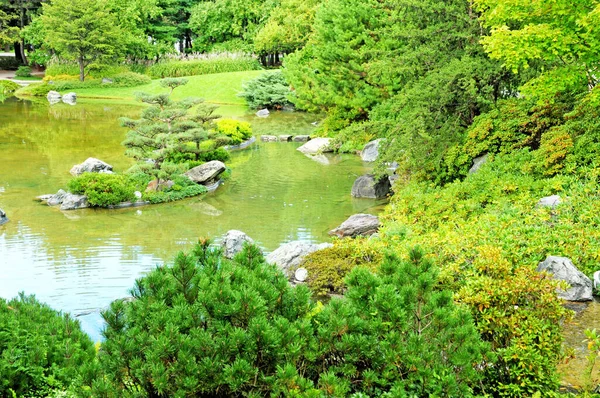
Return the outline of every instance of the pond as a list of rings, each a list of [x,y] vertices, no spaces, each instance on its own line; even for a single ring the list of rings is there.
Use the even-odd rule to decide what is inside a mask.
[[[266,251],[272,251],[282,243],[293,240],[320,242],[328,240],[327,232],[353,214],[361,212],[376,213],[382,202],[351,198],[350,189],[357,176],[368,172],[369,166],[353,155],[328,156],[328,164],[316,162],[296,151],[298,143],[258,143],[245,150],[234,152],[228,165],[232,170],[232,177],[214,193],[173,203],[118,210],[90,209],[64,212],[35,202],[34,197],[66,187],[71,167],[89,157],[97,157],[112,165],[118,173],[132,164],[121,145],[126,132],[118,123],[119,116],[137,117],[141,108],[133,105],[81,101],[75,106],[10,99],[0,104],[0,208],[4,209],[11,221],[0,228],[0,297],[11,298],[21,291],[36,296],[56,309],[77,314],[92,313],[80,318],[85,329],[97,340],[100,320],[96,310],[106,307],[112,300],[126,296],[135,279],[156,266],[170,261],[178,251],[190,249],[200,236],[218,239],[229,229],[243,230]],[[242,114],[238,108],[238,118],[250,121],[258,134],[311,134],[316,116],[302,113],[275,113],[265,119]]]

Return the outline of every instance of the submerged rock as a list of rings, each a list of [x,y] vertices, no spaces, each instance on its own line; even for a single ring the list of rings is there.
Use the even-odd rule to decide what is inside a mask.
[[[288,278],[292,278],[305,256],[316,251],[325,249],[334,246],[329,243],[315,244],[299,241],[294,241],[281,245],[278,249],[267,255],[266,260],[269,263],[277,265],[284,273]]]
[[[223,251],[225,257],[231,259],[238,253],[242,251],[245,243],[254,244],[254,240],[247,235],[243,232],[238,230],[230,230],[223,236],[223,240],[221,244]]]
[[[99,173],[112,173],[113,167],[110,165],[98,159],[91,157],[80,164],[74,165],[70,171],[70,174],[74,176],[78,176],[86,172]]]
[[[270,113],[269,110],[265,108],[266,109],[262,109],[256,112],[256,116],[263,118],[264,118],[268,117]]]
[[[374,162],[379,155],[379,149],[382,139],[376,139],[366,144],[361,153],[361,159],[366,162]]]
[[[261,141],[266,142],[274,142],[278,141],[278,137],[274,135],[262,135],[261,137]]]
[[[296,135],[298,136],[294,136],[292,140],[294,142],[307,142],[311,140],[311,139],[310,135]]]
[[[184,174],[193,181],[199,184],[206,185],[213,184],[217,180],[218,176],[226,170],[226,165],[222,162],[217,160],[213,160],[191,169]]]
[[[374,175],[368,174],[358,177],[355,181],[352,187],[351,194],[353,197],[360,198],[372,198],[376,199],[385,198],[390,193],[391,187],[390,180],[386,177],[376,180]]]
[[[61,205],[60,210],[72,210],[85,208],[89,207],[87,196],[68,193],[64,198]]]
[[[6,224],[9,220],[5,212],[1,209],[0,210],[0,226]]]
[[[539,272],[545,271],[553,275],[553,279],[566,281],[571,287],[565,291],[560,289],[558,292],[558,296],[563,299],[570,301],[592,301],[592,282],[587,276],[577,269],[569,258],[554,256],[549,256],[544,261],[539,263],[537,270]]]
[[[351,216],[338,227],[330,231],[328,235],[335,235],[339,237],[346,237],[367,236],[372,235],[378,232],[380,226],[380,222],[377,216],[366,214],[356,214]]]
[[[324,138],[321,137],[310,140],[303,145],[296,149],[303,153],[308,155],[312,155],[319,154],[327,152],[332,152],[333,150],[331,147],[331,138]]]

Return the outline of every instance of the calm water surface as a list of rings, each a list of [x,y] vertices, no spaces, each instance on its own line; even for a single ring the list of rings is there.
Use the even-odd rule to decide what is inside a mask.
[[[310,159],[295,150],[299,143],[259,143],[246,150],[234,153],[228,165],[233,171],[232,178],[215,193],[174,203],[119,210],[86,209],[65,212],[35,202],[33,197],[63,189],[70,178],[69,169],[89,157],[97,157],[113,165],[117,173],[126,169],[133,163],[123,155],[122,141],[126,131],[119,127],[117,118],[121,116],[137,117],[140,107],[107,103],[81,102],[74,106],[10,99],[0,104],[0,208],[5,210],[11,221],[0,228],[0,297],[11,298],[21,291],[32,294],[57,309],[79,314],[105,307],[114,299],[126,296],[135,279],[159,264],[170,261],[176,252],[189,249],[199,237],[218,238],[231,229],[239,229],[250,235],[267,251],[272,251],[282,243],[296,239],[319,243],[328,239],[327,232],[352,214],[359,212],[377,213],[379,202],[351,199],[350,189],[356,177],[369,169],[355,156],[329,156],[320,163]],[[315,116],[299,113],[279,113],[262,120],[238,111],[239,118],[251,121],[256,134],[310,134]],[[96,339],[99,321],[97,314],[81,318],[83,325]]]

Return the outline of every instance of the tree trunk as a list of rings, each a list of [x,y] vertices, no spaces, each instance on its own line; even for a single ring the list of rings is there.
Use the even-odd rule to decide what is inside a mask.
[[[22,61],[24,65],[28,65],[28,62],[25,53],[25,43],[24,39],[21,39],[20,46],[20,54]],[[25,9],[23,8],[21,9],[20,22],[20,26],[21,30],[24,28],[25,24]]]
[[[85,78],[84,68],[84,64],[83,57],[81,56],[79,56],[77,61],[79,66],[80,73],[79,80],[83,82]]]

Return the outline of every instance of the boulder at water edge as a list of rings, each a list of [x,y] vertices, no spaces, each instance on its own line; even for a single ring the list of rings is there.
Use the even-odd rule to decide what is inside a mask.
[[[72,210],[85,208],[89,207],[87,196],[68,193],[64,198],[61,205],[60,210]]]
[[[382,139],[376,139],[366,144],[361,153],[361,159],[366,162],[374,162],[379,155],[379,149]]]
[[[226,165],[222,162],[217,160],[213,160],[191,169],[184,174],[193,181],[199,184],[205,185],[209,185],[214,182],[219,176],[222,173],[226,170]]]
[[[280,142],[288,142],[292,141],[293,136],[291,135],[281,135],[278,137]]]
[[[80,164],[74,165],[70,171],[70,174],[74,176],[78,176],[86,172],[99,173],[112,173],[113,167],[110,165],[98,159],[91,157]]]
[[[269,110],[265,108],[266,109],[262,109],[256,112],[256,116],[263,118],[265,118],[269,116]]]
[[[548,207],[553,209],[554,208],[558,205],[562,203],[560,196],[556,195],[552,195],[547,197],[542,198],[538,201],[536,205],[539,207]]]
[[[310,141],[311,138],[310,135],[296,135],[298,136],[294,136],[292,140],[294,142],[306,142]]]
[[[553,275],[553,279],[565,281],[571,286],[567,291],[559,290],[558,295],[561,298],[570,301],[588,301],[592,300],[592,281],[585,275],[575,267],[570,259],[565,257],[550,256],[538,265],[537,270],[539,272],[545,271]]]
[[[374,234],[379,230],[380,224],[378,217],[370,214],[356,214],[351,216],[338,227],[330,231],[328,235],[336,235],[339,237],[345,237],[368,236]]]
[[[221,244],[223,251],[225,257],[231,259],[238,253],[241,252],[246,242],[249,244],[254,244],[253,239],[243,232],[238,230],[229,230],[223,237]]]
[[[76,93],[72,92],[65,94],[62,96],[62,100],[63,102],[71,105],[75,105],[77,98]]]
[[[60,101],[62,97],[60,93],[56,91],[50,91],[47,93],[47,97],[48,101],[52,102],[56,102]]]
[[[7,223],[9,220],[5,212],[1,209],[0,210],[0,226]]]
[[[309,155],[313,155],[328,152],[332,152],[333,150],[331,147],[331,138],[326,138],[318,137],[320,138],[315,138],[307,142],[303,145],[296,149],[305,154]]]
[[[281,246],[271,253],[267,255],[266,260],[269,263],[277,265],[284,273],[288,278],[292,278],[305,256],[316,251],[325,249],[334,246],[329,243],[315,244],[299,241],[292,241]]]
[[[46,202],[49,206],[55,206],[63,203],[64,198],[69,194],[65,191],[61,189],[59,189],[59,190],[56,194],[48,196],[44,194],[44,197],[47,197]]]
[[[373,175],[368,174],[359,177],[354,183],[352,187],[351,194],[353,197],[360,198],[372,198],[376,199],[385,198],[390,193],[391,187],[389,179],[386,177],[376,180]]]
[[[274,135],[262,135],[261,137],[261,141],[266,142],[274,142],[278,141],[278,137]]]

